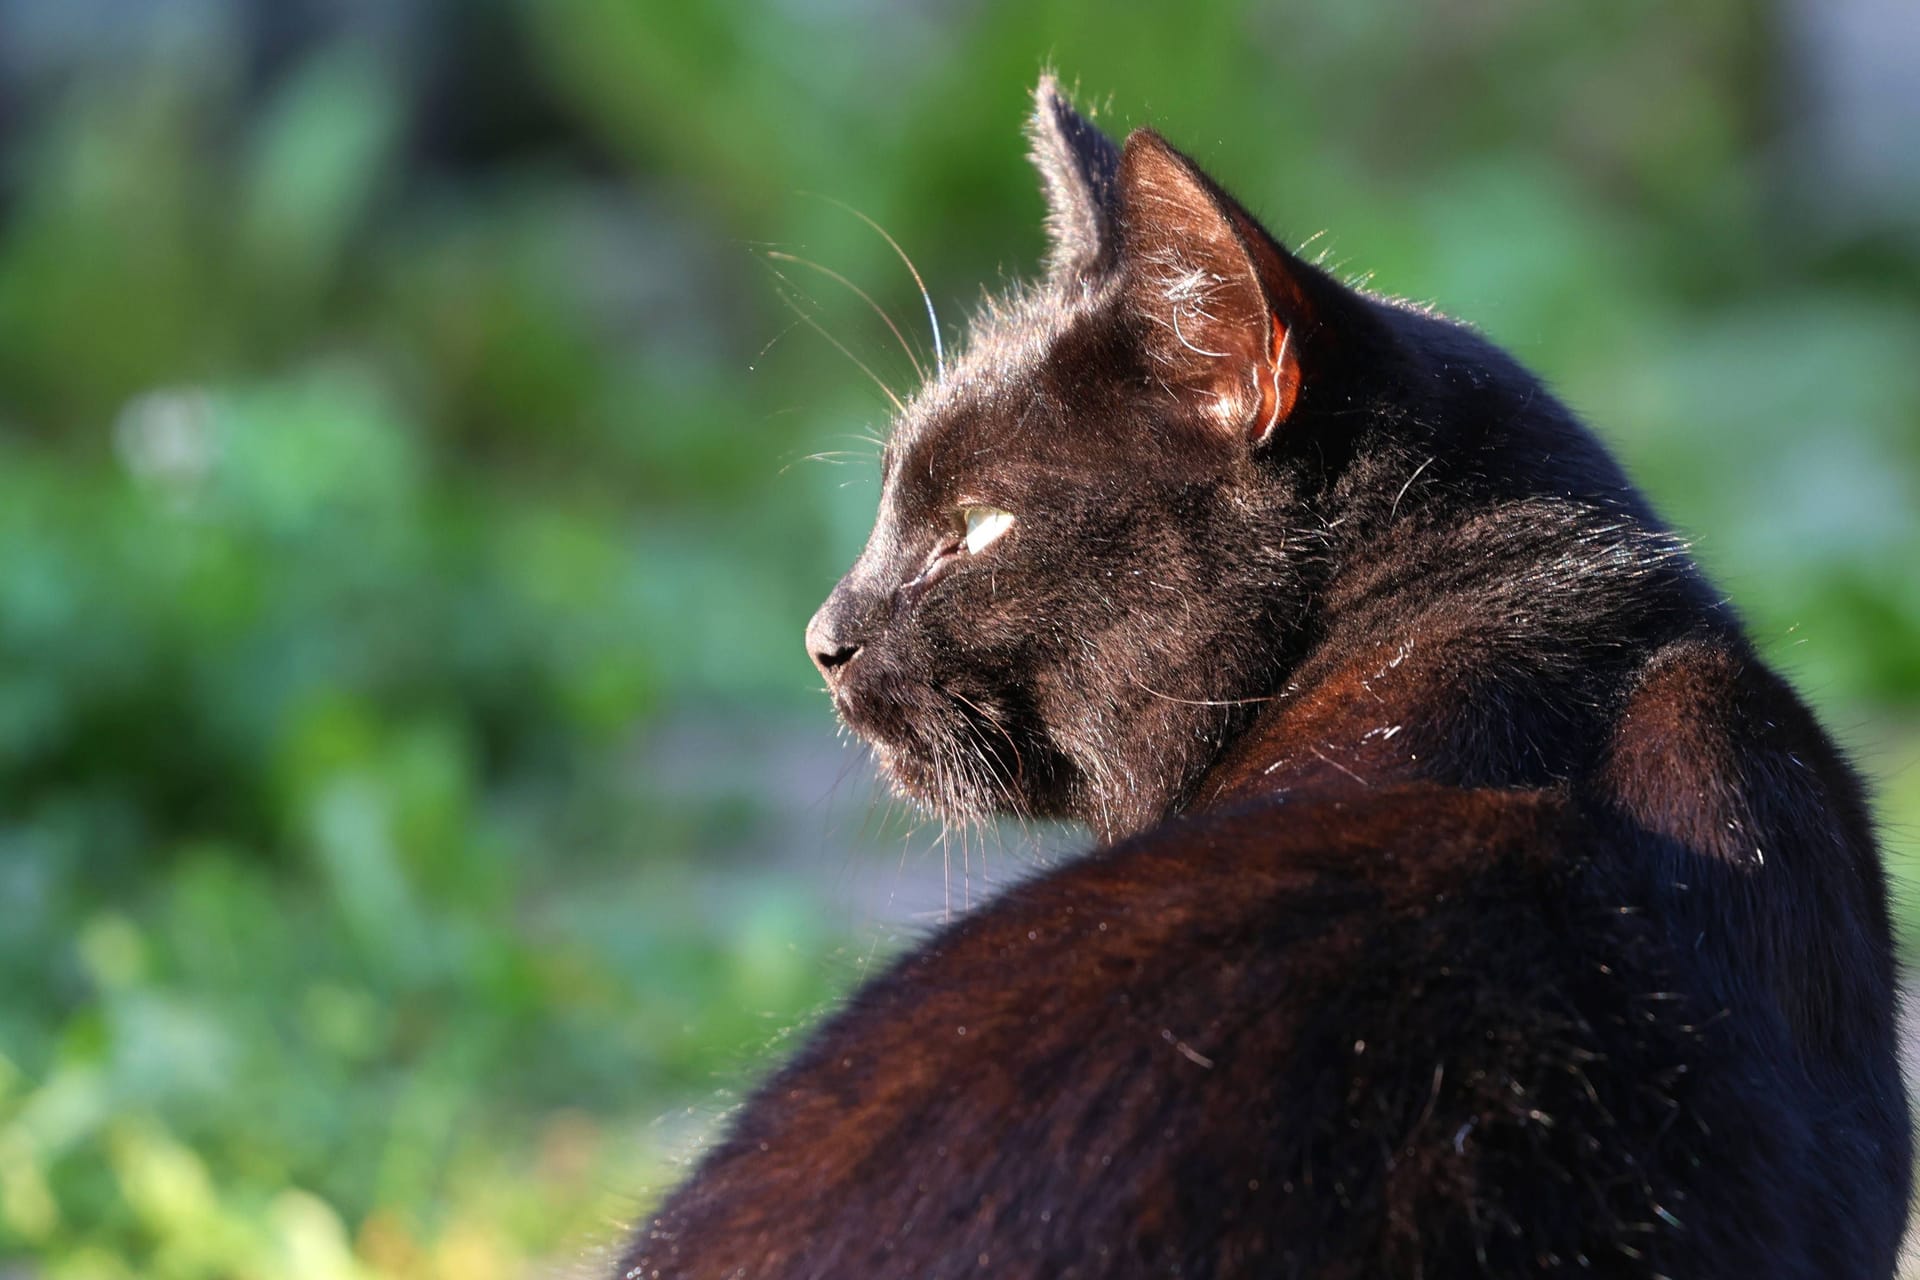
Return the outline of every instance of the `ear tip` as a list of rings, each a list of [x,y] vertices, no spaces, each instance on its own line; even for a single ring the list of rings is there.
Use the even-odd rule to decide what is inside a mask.
[[[1027,133],[1033,147],[1033,157],[1044,169],[1063,164],[1078,170],[1081,179],[1103,189],[1118,166],[1118,151],[1104,132],[1077,109],[1069,95],[1061,89],[1056,73],[1049,67],[1043,71],[1034,91],[1034,110],[1028,122]]]
[[[1035,123],[1048,128],[1071,131],[1080,116],[1069,93],[1062,88],[1056,72],[1048,67],[1042,72],[1033,92]]]
[[[1123,185],[1140,182],[1157,185],[1172,184],[1178,188],[1195,187],[1205,189],[1208,184],[1198,167],[1154,129],[1140,126],[1128,134],[1121,148],[1118,167]]]
[[[1159,133],[1149,126],[1140,126],[1129,132],[1123,143],[1122,150],[1123,158],[1142,157],[1152,157],[1179,162],[1183,162],[1185,158]]]

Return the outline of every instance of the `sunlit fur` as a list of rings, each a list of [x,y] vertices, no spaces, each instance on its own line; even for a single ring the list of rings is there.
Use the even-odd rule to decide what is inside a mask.
[[[951,822],[1002,812],[1082,819],[1097,843],[945,925],[856,992],[744,1107],[694,1174],[632,1239],[626,1279],[1217,1280],[1598,1276],[1680,1280],[1891,1280],[1907,1210],[1911,1141],[1898,1057],[1894,957],[1884,876],[1860,781],[1799,697],[1753,652],[1736,617],[1584,426],[1498,348],[1432,312],[1353,291],[1290,255],[1188,159],[1146,130],[1118,149],[1043,83],[1032,130],[1053,236],[1046,277],[988,307],[964,351],[905,405],[885,450],[881,504],[870,543],[808,627],[807,642],[847,726],[870,742],[895,787]],[[978,503],[1016,514],[1002,538],[966,555],[963,509]]]

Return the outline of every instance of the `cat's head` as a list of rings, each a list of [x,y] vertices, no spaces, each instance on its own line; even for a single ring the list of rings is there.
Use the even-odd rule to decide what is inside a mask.
[[[906,407],[885,446],[880,507],[867,547],[809,624],[806,643],[846,724],[871,744],[894,787],[950,821],[1004,813],[1082,819],[1108,836],[1139,827],[1176,808],[1309,633],[1316,561],[1361,429],[1390,421],[1419,374],[1403,360],[1385,305],[1348,290],[1286,251],[1192,162],[1151,131],[1135,131],[1120,148],[1073,110],[1049,80],[1040,84],[1030,135],[1047,198],[1050,250],[1044,279],[992,304],[975,322],[967,351]]]

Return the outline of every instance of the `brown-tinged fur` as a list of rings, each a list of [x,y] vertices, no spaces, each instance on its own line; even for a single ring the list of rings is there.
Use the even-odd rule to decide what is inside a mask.
[[[1858,781],[1803,704],[1753,653],[1734,617],[1596,441],[1533,379],[1493,346],[1437,315],[1348,290],[1286,252],[1190,161],[1144,130],[1117,149],[1043,83],[1033,135],[1051,206],[1048,279],[981,318],[970,351],[908,407],[889,445],[881,512],[866,551],[817,616],[807,636],[844,719],[874,744],[895,786],[953,821],[1004,811],[1082,819],[1103,843],[943,929],[856,994],[740,1112],[725,1138],[629,1245],[626,1277],[1465,1277],[1470,1276],[1889,1277],[1905,1219],[1910,1138],[1895,1049],[1893,960],[1882,871]],[[976,504],[1014,512],[1012,531],[975,555],[959,539],[960,510]]]

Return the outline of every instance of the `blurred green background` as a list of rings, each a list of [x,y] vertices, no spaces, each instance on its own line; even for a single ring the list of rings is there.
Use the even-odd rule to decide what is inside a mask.
[[[1194,152],[1284,235],[1379,289],[1434,301],[1508,344],[1601,427],[1878,782],[1892,857],[1908,875],[1920,843],[1920,9],[1896,0],[1544,6],[1521,0],[1178,5],[830,0],[673,5],[654,0],[0,0],[0,1277],[495,1278],[566,1272],[641,1208],[779,1043],[913,926],[1035,858],[1015,842],[944,846],[868,794],[864,761],[840,747],[799,641],[804,620],[860,544],[876,492],[867,435],[885,429],[885,399],[800,313],[903,391],[910,364],[861,299],[787,252],[845,275],[926,345],[919,296],[885,242],[822,194],[871,214],[917,259],[952,343],[982,285],[1034,269],[1040,206],[1019,133],[1031,82],[1050,61],[1115,132],[1152,121]]]

